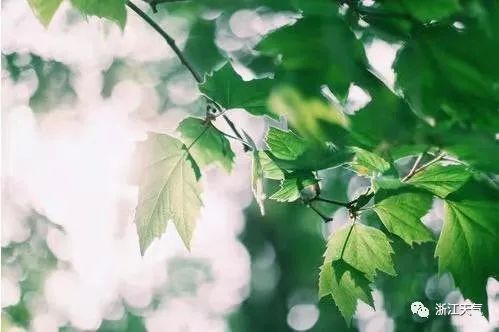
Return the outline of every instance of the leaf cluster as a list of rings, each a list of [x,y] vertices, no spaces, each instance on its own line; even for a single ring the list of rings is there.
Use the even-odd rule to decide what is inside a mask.
[[[497,177],[499,166],[499,144],[496,137],[499,126],[499,68],[493,56],[499,52],[498,3],[478,0],[410,1],[374,1],[368,7],[361,1],[280,0],[201,1],[189,6],[195,14],[216,10],[222,15],[215,20],[195,20],[183,54],[176,51],[183,62],[198,80],[200,92],[209,105],[204,119],[188,117],[178,126],[179,138],[154,132],[138,146],[139,200],[135,219],[142,253],[164,230],[171,219],[188,249],[202,204],[200,178],[203,168],[214,163],[231,172],[235,156],[229,139],[242,146],[252,160],[251,185],[263,215],[266,198],[288,204],[296,202],[314,210],[324,222],[332,221],[317,204],[332,204],[348,210],[351,222],[329,236],[319,279],[319,295],[332,297],[346,320],[350,323],[359,300],[372,305],[371,286],[382,273],[395,277],[393,239],[397,238],[411,245],[437,241],[435,255],[441,273],[450,272],[464,297],[487,306],[485,286],[488,277],[498,278],[499,266],[494,255],[499,251],[498,231],[499,195]],[[262,8],[270,12],[295,12],[300,18],[261,37],[251,51],[238,59],[219,49],[214,41],[218,24],[241,8]],[[334,168],[345,168],[370,181],[369,189],[346,203],[323,197],[321,173]],[[381,40],[399,47],[393,67],[396,79],[393,87],[371,68],[365,48]],[[256,117],[285,120],[285,126],[270,126],[261,145],[231,121],[228,115],[232,109],[242,109]],[[95,15],[113,20],[123,27],[126,21],[125,3],[121,0],[71,0],[72,5],[86,15]],[[242,64],[266,63],[271,59],[271,78],[243,79],[234,68]],[[443,228],[440,233],[427,227],[423,221],[436,199],[445,202]],[[47,25],[62,0],[28,1],[42,22]],[[354,112],[349,109],[355,86],[371,98],[367,104]],[[220,131],[216,124],[219,119],[226,120],[234,135]],[[368,224],[363,216],[366,211],[373,211],[380,225]],[[267,195],[266,181],[280,181],[280,189]],[[170,10],[181,8],[184,4],[174,4]]]

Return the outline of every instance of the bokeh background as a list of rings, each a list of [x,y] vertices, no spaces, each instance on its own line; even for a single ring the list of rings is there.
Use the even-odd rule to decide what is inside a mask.
[[[346,211],[328,208],[335,221],[327,226],[304,206],[266,202],[267,213],[263,218],[253,202],[250,186],[250,160],[238,144],[232,145],[238,157],[231,175],[216,167],[209,169],[203,179],[204,205],[190,252],[186,250],[172,226],[141,258],[133,220],[138,191],[129,181],[135,143],[144,139],[147,131],[173,133],[179,121],[188,114],[203,115],[204,105],[194,81],[161,38],[133,13],[129,13],[127,27],[122,31],[115,25],[96,18],[84,18],[65,3],[47,30],[41,26],[24,0],[3,0],[2,5],[2,269],[1,277],[2,332],[41,331],[316,331],[492,331],[499,326],[499,285],[491,279],[487,286],[491,314],[490,322],[479,316],[414,318],[410,313],[410,302],[419,300],[425,303],[433,314],[436,302],[458,303],[464,301],[448,275],[438,276],[433,243],[410,248],[395,239],[398,278],[382,277],[376,284],[374,309],[361,303],[352,327],[348,328],[331,299],[317,300],[317,280],[327,235],[347,221]],[[216,21],[215,42],[221,50],[240,59],[266,32],[297,19],[294,13],[275,13],[247,8],[222,19],[216,11],[197,18],[180,7],[172,6],[154,16],[182,47],[199,20]],[[349,199],[369,184],[345,170],[334,170],[322,175],[327,179],[323,188],[331,198]],[[371,64],[390,86],[394,79],[391,67],[398,46],[375,40],[365,47]],[[231,118],[254,137],[261,138],[270,123],[268,119],[252,118],[242,111],[231,111]],[[368,102],[360,89],[351,87],[348,101],[349,111],[354,111]],[[437,234],[441,227],[441,204],[437,201],[425,221]],[[241,76],[251,77],[252,71],[235,61]],[[272,191],[277,184],[269,183],[266,190]],[[203,42],[201,37],[198,51],[202,56]]]

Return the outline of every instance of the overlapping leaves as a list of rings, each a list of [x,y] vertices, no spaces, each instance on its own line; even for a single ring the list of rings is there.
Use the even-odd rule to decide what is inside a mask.
[[[349,323],[355,311],[358,299],[372,305],[369,283],[373,281],[379,270],[390,275],[396,275],[393,265],[392,257],[393,251],[389,241],[384,233],[374,228],[357,223],[353,223],[333,233],[328,241],[326,251],[324,255],[324,263],[321,269],[319,283],[319,296],[331,295],[345,318]]]
[[[333,2],[265,0],[257,3],[268,8],[299,11],[301,15],[297,21],[264,37],[256,48],[264,60],[273,59],[276,67],[273,79],[243,80],[229,63],[213,71],[223,58],[215,42],[215,21],[200,20],[194,23],[184,50],[196,69],[205,75],[200,92],[223,110],[243,109],[253,115],[285,118],[290,130],[270,128],[265,138],[267,150],[261,152],[248,136],[245,144],[251,146],[252,170],[252,188],[262,212],[266,195],[263,179],[281,180],[281,188],[269,198],[282,202],[291,202],[303,198],[303,188],[318,188],[316,171],[348,164],[357,174],[371,179],[373,186],[371,193],[361,196],[362,208],[374,210],[386,230],[411,245],[432,240],[434,234],[421,222],[436,197],[445,201],[445,220],[436,250],[440,272],[450,272],[465,297],[486,305],[485,283],[488,277],[497,277],[499,269],[495,255],[499,250],[497,217],[499,213],[497,188],[471,178],[484,172],[497,173],[499,150],[497,138],[499,94],[499,70],[494,57],[499,47],[495,30],[497,11],[492,3],[485,12],[478,1],[460,2],[455,0],[380,2],[364,7],[353,2],[340,10]],[[184,243],[189,247],[201,205],[198,162],[200,166],[216,163],[231,171],[234,156],[227,138],[208,121],[188,117],[179,126],[181,140],[162,134],[152,134],[138,147],[139,173],[139,201],[135,218],[142,252],[158,237],[164,233],[168,221],[173,221]],[[350,322],[359,299],[371,305],[370,285],[380,271],[395,276],[392,259],[393,249],[384,231],[355,222],[333,233],[329,240],[319,282],[320,296],[331,295],[345,318]],[[393,92],[369,67],[360,38],[370,40],[374,37],[403,42],[395,63],[396,86]],[[403,178],[397,174],[394,160],[425,152],[429,146],[460,159],[460,164],[435,163]],[[125,0],[71,0],[71,4],[83,14],[107,18],[124,27],[126,20]],[[370,102],[352,115],[346,115],[341,108],[347,101],[353,82],[370,96]],[[27,0],[43,25],[48,25],[62,0]],[[203,4],[211,8],[237,10],[244,4],[257,6],[253,1],[238,2],[218,0]],[[327,90],[333,91],[328,102],[320,93]],[[494,183],[496,175],[485,174]],[[358,210],[352,211],[352,205],[346,205],[356,217]],[[357,35],[348,27],[354,25]],[[464,11],[464,6],[477,10]]]

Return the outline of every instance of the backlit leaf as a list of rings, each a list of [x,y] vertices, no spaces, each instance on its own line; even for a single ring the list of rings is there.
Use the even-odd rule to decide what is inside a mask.
[[[471,174],[464,166],[458,165],[454,165],[444,166],[439,164],[435,164],[417,173],[409,179],[406,182],[415,186],[429,191],[442,198],[446,197],[449,194],[457,190],[470,178]]]
[[[201,187],[197,180],[198,169],[195,163],[186,150],[184,144],[171,136],[164,134],[150,133],[146,141],[139,144],[137,156],[140,164],[139,171],[139,199],[135,217],[135,221],[139,238],[140,248],[142,255],[155,238],[159,237],[165,232],[168,220],[172,220],[186,247],[190,248],[191,239],[202,203],[200,198],[201,192]]]
[[[127,14],[125,4],[125,0],[71,0],[72,5],[77,9],[84,15],[95,16],[102,18],[108,19],[116,23],[123,29],[126,23]]]
[[[259,151],[254,151],[252,154],[252,164],[251,185],[252,191],[255,199],[259,207],[261,215],[265,215],[264,200],[265,200],[264,185],[264,171],[262,162]]]
[[[341,260],[336,261],[325,261],[320,270],[319,279],[319,297],[321,298],[328,295],[332,296],[338,308],[348,324],[349,324],[356,310],[358,301],[361,300],[373,307],[374,305],[369,284],[370,282],[363,273],[357,270]]]
[[[181,133],[184,144],[189,147],[194,142],[195,142],[190,149],[190,153],[199,165],[208,165],[215,162],[226,169],[227,171],[231,171],[235,156],[232,150],[229,142],[225,136],[213,126],[210,122],[206,122],[201,119],[189,117],[183,120],[179,125],[177,130]]]
[[[278,129],[274,127],[270,127],[266,134],[265,141],[270,150],[274,156],[280,159],[289,160],[295,160],[304,153],[307,148],[307,144],[299,137],[290,131],[285,131]]]
[[[48,26],[52,18],[62,2],[62,0],[28,0],[28,2],[33,11],[39,20],[44,26]]]
[[[325,261],[335,261],[341,259],[356,269],[364,273],[369,280],[373,280],[378,270],[394,276],[396,273],[393,266],[392,258],[393,250],[387,237],[384,233],[375,228],[357,223],[353,223],[342,228],[333,233],[329,238],[325,255]]]
[[[354,159],[350,164],[359,175],[366,175],[370,176],[376,173],[383,173],[390,168],[390,164],[381,157],[376,154],[360,148],[353,148],[355,155]]]
[[[375,204],[374,209],[384,225],[390,232],[400,237],[411,246],[414,242],[419,243],[433,240],[433,236],[430,230],[422,223],[421,218],[430,210],[432,203],[432,196],[424,192],[402,189],[400,190],[390,190],[378,191],[375,196]]]
[[[286,178],[281,181],[281,188],[269,198],[281,202],[292,202],[302,198],[306,191],[305,189],[318,183],[318,181],[312,173],[303,173],[299,174],[291,174],[286,176]],[[304,197],[306,201],[316,197],[306,198],[308,197]]]
[[[497,254],[499,250],[499,225],[498,221],[499,209],[499,193],[496,188],[491,188],[485,183],[470,181],[459,190],[446,197],[445,205],[444,225],[438,242],[435,254],[439,261],[439,273],[450,272],[464,297],[476,303],[482,304],[485,308],[484,312],[487,313],[487,299],[486,286],[488,277],[499,278],[499,264],[497,264]]]
[[[244,81],[234,70],[230,63],[226,63],[224,66],[210,75],[206,76],[205,81],[199,87],[201,92],[217,102],[226,109],[244,109],[248,112],[254,115],[267,115],[271,116],[267,109],[267,100],[273,85],[272,80],[267,78]]]

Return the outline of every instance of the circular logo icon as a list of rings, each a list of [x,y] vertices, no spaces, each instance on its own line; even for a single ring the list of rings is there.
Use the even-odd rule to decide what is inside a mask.
[[[414,314],[418,315],[419,317],[426,318],[429,316],[429,309],[425,307],[423,303],[418,301],[411,303],[411,312]]]

